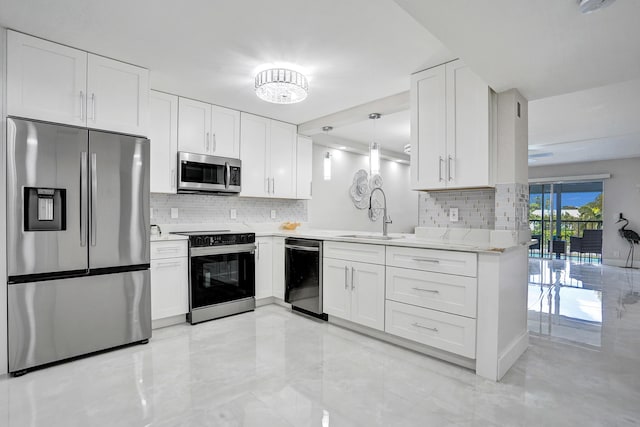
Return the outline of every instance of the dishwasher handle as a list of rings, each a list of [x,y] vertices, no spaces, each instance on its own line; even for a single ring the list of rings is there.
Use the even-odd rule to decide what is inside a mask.
[[[303,246],[297,245],[285,244],[285,249],[289,249],[306,251],[313,252],[319,252],[321,248],[317,247],[313,247]]]

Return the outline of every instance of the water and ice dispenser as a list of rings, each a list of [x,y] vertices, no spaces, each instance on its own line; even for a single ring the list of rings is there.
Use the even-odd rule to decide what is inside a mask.
[[[66,189],[24,187],[24,223],[25,231],[59,231],[66,230]]]

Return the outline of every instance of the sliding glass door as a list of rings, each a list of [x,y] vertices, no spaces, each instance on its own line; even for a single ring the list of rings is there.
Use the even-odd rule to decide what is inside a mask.
[[[536,257],[554,257],[558,258],[568,256],[573,252],[570,246],[571,237],[582,237],[585,230],[602,229],[602,211],[603,185],[601,181],[592,182],[558,183],[543,183],[530,185],[530,196],[529,219],[532,238],[539,240],[539,245],[533,246],[529,255]]]

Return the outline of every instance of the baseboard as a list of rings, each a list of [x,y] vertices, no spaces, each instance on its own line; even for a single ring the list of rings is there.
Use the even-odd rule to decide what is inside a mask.
[[[498,377],[495,381],[499,381],[527,349],[529,344],[529,334],[527,330],[524,333],[514,340],[498,358],[497,365],[497,371]]]
[[[183,323],[186,323],[186,314],[174,316],[155,320],[152,320],[152,329],[157,329],[175,325]]]
[[[618,259],[604,258],[603,260],[603,264],[606,265],[619,267],[623,267],[624,269],[625,265],[626,259]],[[640,260],[634,258],[633,267],[635,269],[640,269]]]
[[[268,297],[257,299],[256,298],[255,305],[256,303],[256,308],[259,307],[275,303],[275,297],[271,296],[272,297]]]

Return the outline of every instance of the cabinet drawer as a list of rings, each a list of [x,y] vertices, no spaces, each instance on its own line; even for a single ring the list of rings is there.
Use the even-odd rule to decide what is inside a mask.
[[[476,323],[475,319],[444,313],[437,311],[386,300],[385,332],[453,353],[469,358],[475,358],[476,338]]]
[[[188,253],[187,240],[182,241],[159,241],[151,242],[150,259],[159,259],[181,257],[187,257]]]
[[[323,247],[324,257],[352,261],[385,265],[385,246],[381,245],[377,245],[341,242],[325,241]]]
[[[477,275],[477,255],[474,253],[404,247],[388,247],[386,257],[386,265],[390,266],[442,273],[474,277]]]
[[[469,317],[476,318],[477,278],[468,277],[392,267],[387,267],[386,274],[386,298],[395,301]]]

